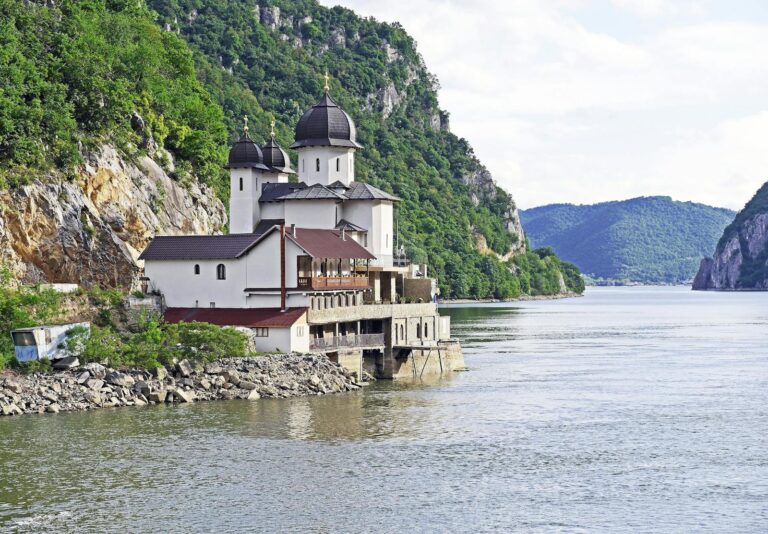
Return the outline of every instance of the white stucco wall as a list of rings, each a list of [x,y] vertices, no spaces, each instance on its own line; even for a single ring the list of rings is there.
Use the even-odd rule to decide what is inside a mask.
[[[338,147],[307,147],[299,150],[298,163],[298,179],[310,185],[317,183],[324,185],[328,185],[338,180],[347,185],[354,180],[354,149]],[[320,172],[317,171],[317,159],[320,159]],[[337,158],[338,160],[338,171],[337,168]]]
[[[230,233],[247,233],[252,232],[260,217],[258,199],[260,192],[259,179],[262,173],[249,168],[230,170]],[[240,182],[242,178],[243,190],[240,190]]]
[[[269,202],[267,203],[260,203],[260,209],[261,219],[284,219],[284,202]]]
[[[393,244],[394,238],[393,215],[393,203],[388,201],[361,201],[348,201],[344,203],[341,217],[368,230],[368,244],[367,249],[378,258],[376,264],[388,266],[392,265]]]
[[[284,202],[284,213],[285,223],[288,227],[293,224],[300,228],[323,229],[331,229],[335,228],[337,221],[337,206],[340,218],[342,210],[341,205],[334,200],[289,200]]]
[[[217,260],[145,261],[145,274],[149,279],[149,290],[158,290],[165,296],[165,302],[168,307],[210,307],[210,303],[215,303],[215,308],[246,307],[246,298],[244,292],[246,277],[245,261],[241,260]],[[220,264],[224,264],[226,269],[226,280],[217,280],[216,268]],[[200,265],[200,275],[193,274],[195,264]]]

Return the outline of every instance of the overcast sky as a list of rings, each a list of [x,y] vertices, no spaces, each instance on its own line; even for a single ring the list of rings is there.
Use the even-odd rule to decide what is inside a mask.
[[[440,105],[451,114],[451,131],[468,139],[501,186],[513,193],[522,209],[554,202],[589,203],[648,195],[661,195],[739,209],[768,178],[768,1],[684,0],[406,0],[320,0],[325,5],[341,5],[380,20],[399,21],[415,39],[430,71],[441,81]]]

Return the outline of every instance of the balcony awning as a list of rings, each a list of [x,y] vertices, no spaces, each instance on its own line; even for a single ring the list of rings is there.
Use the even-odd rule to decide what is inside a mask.
[[[297,228],[295,236],[286,228],[286,238],[290,239],[305,251],[313,258],[371,259],[376,259],[374,256],[350,237],[342,238],[342,232],[335,230]]]

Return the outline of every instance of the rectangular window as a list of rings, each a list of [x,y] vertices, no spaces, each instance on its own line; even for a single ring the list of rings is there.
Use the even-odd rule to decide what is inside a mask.
[[[336,171],[339,172],[340,170],[340,158],[337,158],[336,161]]]
[[[302,326],[298,326],[296,331],[297,337],[303,337],[304,335],[304,327]]]
[[[243,181],[243,177],[239,178],[239,190],[242,191],[243,191],[244,186]]]
[[[210,308],[215,308],[215,302],[210,302]]]
[[[255,337],[268,337],[269,335],[269,328],[263,327],[252,328]]]
[[[35,346],[36,342],[33,333],[29,332],[18,332],[13,334],[14,344],[16,346]]]

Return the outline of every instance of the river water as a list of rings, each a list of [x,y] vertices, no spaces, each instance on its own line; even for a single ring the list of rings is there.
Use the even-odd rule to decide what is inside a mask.
[[[361,393],[300,399],[219,402],[0,419],[0,532],[139,532],[488,532],[492,531],[577,532],[764,532],[768,530],[768,293],[700,293],[681,288],[599,288],[578,299],[445,308],[452,317],[454,335],[463,341],[469,371],[439,380],[413,384],[378,383]]]

